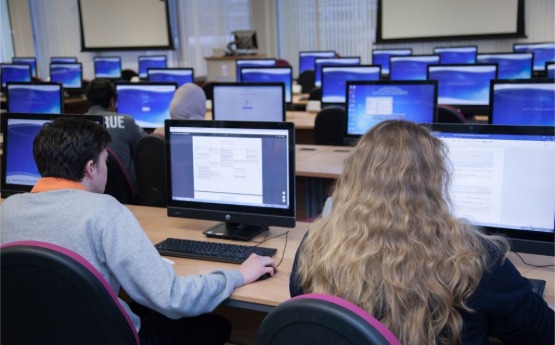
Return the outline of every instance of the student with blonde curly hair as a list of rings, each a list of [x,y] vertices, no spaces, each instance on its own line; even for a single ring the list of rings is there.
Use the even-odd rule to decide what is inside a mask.
[[[407,121],[386,121],[376,126],[362,137],[345,163],[344,171],[333,190],[333,206],[330,213],[313,224],[298,250],[291,276],[290,291],[292,296],[307,293],[324,293],[342,297],[358,305],[376,317],[406,345],[455,344],[487,344],[489,336],[497,337],[507,344],[554,344],[554,314],[541,297],[532,292],[530,284],[506,258],[508,243],[503,237],[487,235],[464,220],[455,218],[451,211],[449,196],[450,174],[446,160],[446,147],[426,129]]]

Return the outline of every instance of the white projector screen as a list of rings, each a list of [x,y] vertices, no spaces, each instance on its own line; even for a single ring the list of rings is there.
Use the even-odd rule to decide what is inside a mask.
[[[524,37],[524,0],[387,0],[378,0],[378,24],[376,42],[381,43],[411,41],[484,38],[501,37]]]
[[[78,0],[81,30],[81,39],[82,51],[118,50],[173,49],[170,32],[167,2],[163,0]]]

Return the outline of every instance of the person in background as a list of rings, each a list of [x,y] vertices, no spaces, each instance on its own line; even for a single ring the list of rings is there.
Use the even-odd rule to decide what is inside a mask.
[[[505,238],[487,235],[464,220],[453,217],[449,196],[450,174],[444,144],[426,129],[408,121],[386,121],[377,125],[363,136],[345,162],[344,170],[333,190],[331,211],[313,224],[298,249],[290,279],[290,296],[306,293],[323,293],[339,296],[354,303],[376,317],[406,345],[453,344],[488,344],[488,336],[497,337],[505,344],[526,344],[545,345],[554,343],[554,313],[540,296],[532,292],[530,284],[506,258],[508,243]]]
[[[108,145],[119,157],[128,175],[135,190],[137,190],[137,183],[133,157],[133,150],[139,139],[146,135],[142,128],[139,127],[131,116],[116,113],[116,91],[114,86],[109,80],[103,79],[93,79],[87,87],[85,93],[89,106],[87,115],[102,115],[105,119],[105,125],[112,138],[112,142]]]
[[[189,276],[176,276],[172,265],[161,257],[130,210],[110,195],[103,194],[107,176],[107,146],[112,138],[105,128],[85,117],[59,117],[43,126],[34,141],[33,153],[41,177],[29,193],[16,194],[5,199],[0,206],[0,240],[1,244],[27,240],[41,241],[64,247],[81,255],[101,273],[117,295],[121,286],[135,303],[128,304],[120,300],[121,305],[129,315],[139,335],[142,344],[223,344],[229,336],[231,326],[222,316],[207,314],[229,297],[235,288],[252,282],[265,273],[274,274],[275,264],[272,258],[252,255],[235,270],[218,270],[208,274]]]

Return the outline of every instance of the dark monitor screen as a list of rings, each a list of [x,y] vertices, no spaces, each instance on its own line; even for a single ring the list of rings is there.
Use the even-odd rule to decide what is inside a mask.
[[[52,82],[61,83],[65,89],[71,89],[76,90],[82,88],[82,63],[50,63],[50,81]]]
[[[12,59],[12,63],[15,64],[27,64],[31,65],[31,68],[32,76],[35,77],[37,76],[37,69],[36,58],[34,57],[13,57]]]
[[[234,37],[234,41],[236,45],[237,50],[254,50],[258,49],[258,45],[256,31],[252,30],[237,30],[232,32],[232,34]]]
[[[177,83],[116,83],[117,105],[117,113],[131,115],[139,127],[150,129],[163,127],[165,119],[170,119],[170,104],[177,87]]]
[[[29,192],[40,177],[33,155],[33,142],[40,129],[43,124],[61,116],[73,116],[71,115],[35,114],[20,113],[3,113],[1,125],[4,129],[3,140],[3,150],[1,168],[1,189],[2,199],[16,193]],[[103,116],[91,115],[73,115],[76,116],[85,116],[103,125],[104,121]]]
[[[555,62],[555,42],[549,42],[545,43],[515,43],[513,46],[513,52],[532,52],[534,56],[534,65],[533,67],[534,71],[543,71],[545,67],[545,62]]]
[[[240,67],[240,81],[249,83],[250,82],[274,82],[272,83],[281,82],[285,84],[285,100],[287,104],[292,102],[292,67]]]
[[[439,64],[440,59],[439,55],[413,55],[409,56],[391,56],[389,63],[389,80],[427,80],[427,66]]]
[[[441,64],[476,64],[477,50],[478,52],[477,46],[466,46],[464,47],[437,47],[433,49],[434,54],[439,55]]]
[[[94,57],[94,64],[95,78],[120,79],[122,71],[121,57]]]
[[[149,68],[147,71],[147,78],[149,82],[170,82],[177,83],[178,88],[179,87],[187,83],[194,83],[194,72],[193,68]]]
[[[75,57],[51,57],[50,62],[51,63],[77,63],[78,61],[79,60]]]
[[[345,65],[343,66],[350,65],[360,65],[361,61],[360,57],[339,57],[335,58],[315,58],[315,86],[321,87],[321,80],[322,66],[338,66]]]
[[[241,121],[267,121],[272,122],[285,121],[285,88],[283,83],[213,83],[213,100],[212,111],[214,120]]]
[[[38,84],[24,83],[7,83],[7,111],[14,113],[29,113],[52,114],[59,114],[63,113],[63,88],[61,84],[57,83],[42,83]]]
[[[372,64],[381,66],[382,75],[389,75],[390,71],[389,62],[391,56],[407,56],[412,55],[412,49],[373,49],[372,52]]]
[[[276,60],[274,59],[237,59],[236,62],[236,81],[240,81],[240,72],[242,67],[271,67],[276,65]]]
[[[306,70],[311,70],[315,71],[315,58],[331,58],[336,56],[336,51],[300,51],[299,54],[299,75]]]
[[[336,104],[344,105],[346,102],[346,85],[347,81],[374,81],[379,80],[381,75],[380,66],[374,65],[357,65],[355,66],[323,66],[321,71],[322,77],[322,96],[321,101],[327,105]]]
[[[529,79],[532,77],[533,55],[532,53],[494,53],[490,54],[477,54],[477,63],[482,64],[490,64],[494,63],[498,65],[498,79]]]
[[[347,82],[346,135],[346,140],[356,139],[367,132],[371,128],[377,124],[386,120],[402,119],[419,123],[433,123],[436,117],[437,109],[437,81],[382,81],[369,82]]]
[[[505,234],[510,238],[512,250],[554,256],[555,178],[555,127],[472,125],[433,124],[431,128],[434,134],[446,144],[453,173],[450,194],[455,216],[468,219],[472,224],[482,227],[488,232]]]
[[[550,79],[554,79],[555,77],[555,62],[547,62],[545,68],[545,73],[546,77]]]
[[[496,79],[497,73],[497,65],[493,64],[487,64],[473,65],[465,64],[461,65],[428,65],[428,80],[438,80],[438,103],[476,110],[487,114],[489,102],[489,98],[490,80]]]
[[[1,87],[3,91],[6,86],[6,82],[31,82],[32,80],[31,70],[31,66],[26,64],[0,64]]]
[[[139,56],[138,58],[139,74],[139,78],[143,79],[147,78],[147,74],[148,68],[167,68],[167,57],[164,55],[155,55],[151,56]]]
[[[283,122],[194,121],[188,120],[168,120],[165,125],[168,216],[213,220],[226,222],[204,232],[208,236],[221,237],[242,240],[247,240],[269,226],[295,227],[295,139],[293,123]]]
[[[490,111],[489,122],[496,125],[542,126],[555,126],[555,81],[551,79],[506,80],[492,80],[490,94],[491,99],[490,104]]]

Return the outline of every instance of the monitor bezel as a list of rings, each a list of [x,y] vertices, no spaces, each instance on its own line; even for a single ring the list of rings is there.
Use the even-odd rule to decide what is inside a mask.
[[[61,64],[68,63],[79,63],[79,61],[77,57],[75,56],[53,56],[51,57],[50,58],[49,63]],[[57,59],[72,59],[72,62],[64,61],[53,61]]]
[[[139,55],[137,58],[137,73],[140,79],[145,79],[147,76],[147,74],[143,75],[141,75],[141,60],[151,58],[163,58],[165,62],[165,68],[169,67],[168,66],[168,59],[167,55],[159,54],[155,54],[157,55]],[[146,68],[146,73],[148,72],[148,68]]]
[[[32,77],[37,77],[38,75],[38,69],[36,57],[30,57],[32,56],[26,57],[14,57],[16,56],[12,57],[12,63],[17,64],[22,64],[29,63],[22,61],[25,60],[32,60],[32,67],[31,69]],[[16,60],[20,60],[20,62],[13,62]],[[33,74],[33,70],[34,68],[34,72]]]
[[[433,48],[432,51],[435,55],[439,55],[440,57],[440,64],[447,65],[461,64],[465,64],[466,63],[447,63],[445,64],[441,62],[442,58],[441,53],[436,51],[438,49],[444,49],[448,51],[452,49],[470,48],[474,48],[474,61],[466,64],[475,64],[477,63],[478,47],[477,45],[464,45],[460,46],[438,46]]]
[[[122,71],[122,60],[120,56],[97,56],[93,57],[93,62],[94,72],[95,78],[99,78],[111,80],[116,80],[121,79]],[[103,59],[116,59],[118,60],[119,68],[119,76],[117,77],[99,77],[97,74],[97,67],[96,63],[98,60],[102,60]]]
[[[56,63],[51,62],[49,65],[49,76],[51,81],[52,70],[52,66],[55,65],[77,65],[79,66],[80,74],[80,86],[78,87],[66,87],[61,83],[63,87],[64,90],[69,91],[81,91],[83,88],[83,67],[82,63],[78,62],[74,63],[60,63],[56,62]]]
[[[285,87],[284,83],[280,82],[265,83],[249,82],[219,82],[215,83],[212,83],[213,89],[214,90],[212,102],[212,119],[216,121],[227,121],[231,122],[231,120],[217,120],[217,103],[215,100],[215,89],[219,87],[273,87],[280,86],[282,91],[282,99],[283,103],[282,110],[282,121],[285,122],[286,120],[286,116],[287,104],[285,101]],[[233,121],[236,122],[249,122],[247,121]],[[265,120],[261,122],[266,122]]]
[[[356,142],[363,134],[351,134],[348,132],[349,116],[349,110],[350,98],[348,97],[350,85],[385,85],[383,86],[392,85],[434,85],[434,109],[433,122],[437,122],[438,96],[438,80],[380,80],[378,81],[347,81],[346,86],[346,91],[347,101],[345,104],[345,117],[344,134],[345,142],[350,144]]]
[[[381,66],[379,65],[327,65],[322,65],[320,69],[321,81],[321,88],[322,94],[321,103],[321,107],[336,106],[340,106],[345,107],[347,102],[347,94],[345,94],[345,102],[324,102],[325,89],[326,90],[324,82],[324,70],[332,68],[378,68],[378,79],[375,81],[379,81],[381,76]],[[371,81],[370,78],[366,80]],[[348,82],[349,80],[345,81]]]
[[[33,186],[24,185],[20,184],[6,183],[7,165],[7,152],[9,152],[9,147],[10,143],[8,129],[8,119],[33,120],[48,120],[52,121],[56,118],[69,116],[80,117],[86,116],[91,120],[97,122],[103,126],[104,126],[104,117],[100,115],[65,114],[55,114],[33,113],[2,113],[0,121],[2,129],[4,127],[3,152],[1,156],[0,177],[0,189],[1,197],[4,199],[14,194],[30,192]]]
[[[463,133],[484,134],[497,134],[544,135],[555,136],[555,127],[549,126],[512,126],[500,125],[478,124],[441,124],[435,123],[430,125],[421,125],[433,132]],[[554,233],[536,232],[527,233],[520,230],[481,226],[486,232],[504,235],[510,240],[511,246],[513,251],[520,251],[533,254],[555,256]]]
[[[194,83],[195,81],[194,68],[176,67],[168,68],[151,67],[147,68],[147,76],[146,78],[147,82],[152,83],[159,83],[159,81],[151,81],[149,71],[152,70],[160,70],[181,71],[189,71],[191,74],[192,81],[189,83]],[[178,82],[178,88],[184,84],[181,85],[180,86]]]
[[[244,82],[242,80],[242,73],[243,69],[251,69],[255,70],[260,69],[260,70],[265,69],[279,69],[288,70],[289,72],[289,81],[291,88],[290,86],[289,95],[290,100],[291,101],[287,102],[287,96],[285,96],[285,100],[286,104],[288,107],[292,104],[293,94],[292,90],[293,88],[293,74],[292,67],[288,66],[266,66],[268,67],[262,66],[244,66],[239,68],[240,82]],[[286,86],[285,89],[287,89]],[[248,83],[250,82],[245,82]]]
[[[434,63],[433,64],[438,64],[440,63],[440,56],[436,54],[424,54],[420,55],[393,55],[389,56],[389,79],[392,80],[426,80],[427,78],[427,70],[426,73],[426,77],[423,79],[391,79],[392,63],[394,59],[405,59],[418,58],[437,57],[437,63]],[[430,62],[428,65],[432,64]]]
[[[10,109],[10,96],[9,87],[12,85],[21,85],[30,86],[32,87],[36,85],[37,86],[48,85],[54,85],[58,86],[59,92],[60,111],[59,115],[64,113],[64,89],[62,84],[57,82],[42,82],[38,83],[16,82],[8,82],[6,85],[6,95],[7,107],[6,105],[7,112],[11,112],[13,113]],[[16,112],[19,113],[21,112]]]
[[[24,64],[4,63],[0,63],[0,91],[5,92],[6,90],[6,84],[10,81],[4,81],[4,75],[6,75],[2,72],[3,66],[19,66],[17,67],[24,66],[28,66],[29,81],[28,82],[22,81],[19,82],[30,83],[32,82],[32,66],[28,64]]]
[[[333,61],[341,60],[354,59],[358,59],[358,64],[359,66],[362,62],[362,58],[359,56],[337,56],[339,57],[323,58],[316,58],[314,59],[315,71],[315,77],[314,81],[316,87],[321,87],[322,77],[321,73],[322,67],[326,66],[326,64],[322,62],[319,66],[318,63],[321,62],[316,60],[335,60]],[[327,65],[330,66],[345,66],[358,65],[355,63],[350,63],[348,64],[337,64]],[[320,85],[317,84],[319,83]]]
[[[310,54],[308,55],[314,57],[314,59],[318,57],[310,55],[312,53],[330,53],[334,55],[334,56],[331,57],[336,57],[337,55],[336,51],[330,50],[324,50],[322,51],[299,51],[298,55],[299,61],[298,70],[299,68],[299,75],[306,70],[315,70],[315,66],[313,65],[311,69],[309,69],[301,70],[302,63],[301,65],[302,54]]]
[[[476,64],[483,64],[478,61],[479,57],[485,55],[501,56],[514,55],[522,55],[522,56],[526,55],[531,57],[531,64],[530,68],[529,73],[530,76],[525,79],[529,79],[533,77],[533,73],[534,59],[533,53],[529,52],[501,52],[503,53],[498,52],[494,52],[492,53],[481,53],[477,54],[476,59]],[[497,63],[498,65],[497,76],[499,79],[499,64]],[[491,64],[493,63],[489,62],[485,64]],[[504,79],[508,79],[506,78],[501,78]]]
[[[179,120],[166,120],[165,125],[166,165],[167,211],[168,216],[189,218],[238,223],[246,223],[261,226],[271,226],[294,227],[296,223],[296,195],[295,162],[295,131],[294,124],[289,122],[259,122],[225,121]],[[288,191],[289,207],[285,209],[266,207],[244,206],[184,201],[173,201],[171,160],[170,127],[224,128],[269,129],[288,130],[288,150],[289,164],[288,177],[290,182]]]

